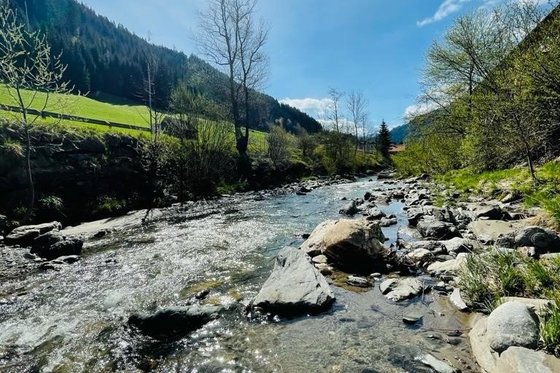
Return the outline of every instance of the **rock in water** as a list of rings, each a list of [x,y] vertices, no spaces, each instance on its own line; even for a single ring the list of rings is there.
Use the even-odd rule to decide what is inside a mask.
[[[455,373],[459,371],[448,364],[438,359],[430,354],[426,354],[416,358],[416,360],[433,369],[438,373]]]
[[[380,289],[383,294],[389,299],[393,301],[398,301],[410,298],[417,295],[421,293],[424,288],[423,284],[418,279],[409,277],[407,278],[391,279],[387,280],[380,284]]]
[[[50,222],[52,223],[47,223],[36,225],[21,226],[11,231],[5,239],[6,243],[10,245],[16,245],[27,246],[31,245],[32,241],[40,235],[54,230],[60,230],[61,226],[60,222]]]
[[[441,239],[449,239],[460,236],[460,234],[457,230],[453,224],[439,221],[435,220],[421,220],[417,225],[417,229],[424,238]]]
[[[83,241],[81,238],[73,237],[67,237],[63,235],[58,231],[51,231],[37,237],[33,240],[31,252],[39,256],[51,260],[63,256],[76,255],[80,255],[83,245]]]
[[[177,340],[198,329],[213,319],[217,318],[219,313],[222,309],[221,307],[206,305],[203,306],[196,305],[185,307],[174,307],[161,310],[151,315],[145,315],[135,314],[131,316],[128,321],[129,325],[135,327],[143,333],[155,339],[162,340]]]
[[[501,305],[492,312],[487,320],[487,335],[490,346],[494,351],[500,353],[512,346],[517,346],[531,348],[536,348],[539,340],[539,328],[538,319],[535,313],[528,305],[518,302],[508,302]]]
[[[312,256],[324,254],[332,264],[351,273],[368,274],[377,271],[383,272],[386,268],[385,264],[390,255],[390,250],[384,247],[381,242],[385,240],[378,223],[369,222],[364,219],[358,220],[341,219],[336,221],[326,221],[317,226],[307,241],[303,243],[301,249]]]
[[[308,313],[315,314],[329,309],[335,299],[334,295],[324,277],[309,261],[308,257],[303,251],[288,247],[281,250],[278,255],[272,273],[252,302],[252,307],[258,307],[268,312],[281,315],[294,316]]]

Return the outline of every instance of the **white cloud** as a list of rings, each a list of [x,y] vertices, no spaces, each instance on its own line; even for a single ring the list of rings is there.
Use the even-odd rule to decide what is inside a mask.
[[[409,120],[415,117],[415,116],[425,114],[430,112],[438,108],[439,107],[435,102],[431,101],[427,102],[424,102],[408,106],[405,110],[404,115],[405,120]]]
[[[464,3],[471,1],[472,0],[444,0],[443,2],[436,11],[433,16],[424,19],[417,22],[417,25],[420,27],[436,22],[440,21],[452,14],[458,12],[462,7]]]
[[[282,103],[288,105],[306,113],[313,117],[318,118],[323,118],[328,110],[331,100],[328,98],[306,98],[298,99],[286,98],[279,101]]]

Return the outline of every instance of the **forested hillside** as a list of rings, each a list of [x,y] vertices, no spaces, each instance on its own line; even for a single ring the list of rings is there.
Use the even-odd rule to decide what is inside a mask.
[[[116,25],[104,16],[97,15],[94,11],[74,0],[10,0],[10,4],[17,10],[19,17],[33,28],[39,29],[45,33],[55,53],[62,52],[62,61],[69,66],[64,77],[71,81],[77,91],[88,92],[94,98],[116,101],[121,98],[143,103],[145,96],[146,67],[149,60],[154,61],[155,98],[153,103],[161,110],[167,109],[171,91],[176,84],[183,81],[222,107],[228,105],[226,86],[227,77],[198,57],[151,44],[130,32],[121,25]],[[252,127],[259,129],[267,129],[268,124],[277,119],[284,118],[289,129],[295,131],[298,123],[309,132],[316,132],[322,129],[317,121],[296,109],[280,104],[272,97],[256,92]]]

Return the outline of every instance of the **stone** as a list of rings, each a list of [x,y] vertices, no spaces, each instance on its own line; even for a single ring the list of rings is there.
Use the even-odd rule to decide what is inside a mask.
[[[431,251],[424,249],[420,248],[408,253],[405,255],[405,259],[413,263],[424,263],[433,259],[433,255]]]
[[[399,224],[397,218],[388,218],[384,217],[379,221],[379,225],[382,227],[388,227]]]
[[[422,249],[430,251],[430,252],[439,253],[443,252],[444,247],[442,243],[438,241],[428,240],[417,240],[419,241],[414,241],[402,242],[402,245],[406,250],[411,251]]]
[[[390,250],[384,247],[381,243],[385,238],[378,224],[363,219],[357,220],[342,219],[336,221],[330,220],[322,223],[316,227],[309,238],[302,245],[301,250],[312,256],[324,254],[332,265],[350,273],[363,274],[368,274],[375,271],[382,271],[386,269],[386,262],[391,255]]]
[[[348,205],[339,211],[339,213],[345,215],[349,216],[353,216],[360,212],[360,210],[358,209],[356,201],[351,201]]]
[[[416,226],[420,220],[424,217],[425,213],[423,209],[421,208],[409,208],[406,213],[409,226],[413,227],[417,227]]]
[[[137,314],[131,315],[128,320],[128,324],[134,327],[143,333],[157,340],[177,340],[200,328],[210,321],[218,317],[223,308],[209,305],[194,305],[186,307],[173,307],[161,310],[151,315]]]
[[[30,246],[33,240],[40,235],[54,230],[61,230],[61,224],[57,221],[53,222],[35,225],[20,226],[11,231],[5,238],[6,244],[13,245]]]
[[[429,238],[439,240],[451,239],[451,238],[460,236],[460,234],[454,225],[450,223],[447,223],[435,220],[430,220],[424,219],[417,223],[417,228],[421,235],[425,238]]]
[[[457,275],[460,270],[462,266],[465,262],[468,254],[463,253],[457,254],[457,258],[441,262],[435,262],[429,265],[427,269],[428,272],[433,275],[446,275],[450,274],[453,275]]]
[[[367,213],[367,219],[370,220],[378,220],[386,216],[386,214],[382,212],[379,208],[375,207],[370,209],[369,209]]]
[[[509,216],[508,216],[507,212],[503,211],[499,206],[494,206],[491,205],[487,206],[480,206],[475,209],[471,214],[473,220],[508,220]]]
[[[402,319],[405,324],[413,325],[416,324],[422,320],[423,316],[421,315],[414,314],[410,314],[408,315],[404,315]]]
[[[441,243],[446,249],[448,253],[453,253],[470,252],[474,249],[474,245],[470,240],[463,238],[457,237],[445,241],[441,241]]]
[[[479,220],[473,222],[469,224],[469,228],[473,233],[478,241],[479,241],[483,244],[491,245],[495,243],[500,237],[505,236],[509,234],[513,234],[517,229],[517,224],[514,222],[507,222],[499,220]]]
[[[272,273],[252,302],[252,307],[257,307],[271,313],[289,316],[310,313],[315,314],[328,309],[334,301],[335,297],[327,282],[323,276],[309,261],[307,256],[303,251],[289,247],[283,249],[278,253]]]
[[[449,300],[459,311],[464,312],[468,311],[470,307],[466,304],[461,295],[460,289],[459,288],[455,288],[449,298]]]
[[[316,256],[312,258],[312,262],[316,264],[325,264],[328,262],[328,258],[324,255],[321,254],[321,255]]]
[[[1,215],[0,213],[0,234],[4,234],[3,233],[6,228],[8,221],[7,217],[5,215]]]
[[[537,348],[539,337],[539,329],[538,318],[532,309],[528,306],[520,302],[507,302],[496,308],[489,316],[487,322],[487,337],[491,348],[496,352],[500,353],[512,346],[517,346],[531,348]]]
[[[421,293],[424,289],[422,282],[415,278],[407,277],[408,278],[391,279],[387,280],[380,284],[380,289],[383,294],[390,300],[395,301],[399,301],[413,297]]]
[[[427,366],[431,368],[438,373],[455,373],[460,372],[448,364],[438,359],[430,354],[425,354],[416,358],[416,360]]]
[[[333,274],[333,268],[327,264],[325,263],[318,263],[320,264],[315,264],[315,268],[317,268],[321,274],[325,276],[329,276]]]
[[[537,315],[541,315],[545,313],[551,304],[552,304],[550,300],[546,299],[525,298],[521,297],[503,297],[500,299],[500,303],[515,302],[522,303],[526,305],[532,309]]]
[[[369,281],[365,278],[356,276],[349,276],[347,280],[347,284],[351,286],[360,287],[366,288],[370,286],[370,285]]]
[[[547,229],[535,226],[532,226],[521,229],[515,236],[515,247],[522,247],[524,246],[535,247],[538,254],[541,254],[553,252],[560,252],[560,237],[552,231]]]
[[[488,373],[494,373],[496,362],[499,355],[490,348],[486,333],[487,331],[487,317],[482,317],[474,323],[473,327],[469,333],[469,337],[472,353],[477,363],[483,372]]]
[[[49,260],[64,256],[80,255],[83,245],[83,241],[81,238],[73,237],[67,237],[63,235],[58,231],[49,231],[35,238],[32,243],[31,253],[35,254],[41,257]]]
[[[547,354],[542,351],[536,351],[522,347],[512,346],[502,353],[496,363],[495,372],[498,373],[553,373],[560,372],[560,359]]]

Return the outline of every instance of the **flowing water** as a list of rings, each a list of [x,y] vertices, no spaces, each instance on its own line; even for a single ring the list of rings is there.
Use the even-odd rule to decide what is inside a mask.
[[[291,194],[259,200],[248,196],[227,198],[217,202],[195,205],[188,213],[179,209],[167,211],[163,218],[143,227],[108,236],[85,251],[81,261],[64,267],[59,271],[31,271],[25,275],[1,279],[0,290],[0,372],[108,372],[112,371],[207,372],[253,371],[260,372],[430,372],[414,359],[420,352],[430,352],[458,363],[458,359],[468,360],[467,343],[460,338],[451,344],[446,342],[446,331],[463,327],[460,315],[446,306],[447,302],[428,295],[414,301],[395,304],[385,299],[377,288],[357,294],[334,286],[337,301],[331,312],[315,317],[306,317],[290,320],[249,320],[241,307],[253,297],[270,273],[275,253],[284,246],[296,246],[302,242],[301,236],[326,219],[338,217],[338,211],[345,203],[341,197],[355,198],[376,187],[387,187],[375,181],[364,181],[328,186],[314,190],[306,196]],[[220,318],[182,340],[168,343],[156,342],[144,337],[127,327],[127,319],[132,313],[153,311],[159,308],[184,304],[195,292],[206,288],[211,289],[207,302],[234,306]],[[423,324],[415,328],[406,327],[401,316],[411,313],[424,315]],[[405,222],[400,203],[382,207],[385,212],[397,213],[401,224]],[[385,229],[386,234],[394,242],[397,227]],[[3,255],[16,249],[2,248]]]

